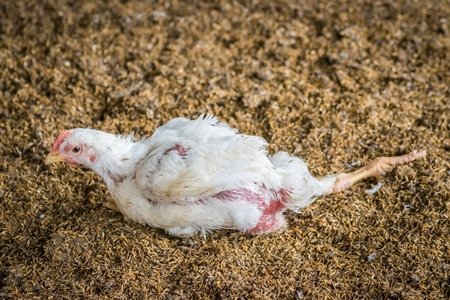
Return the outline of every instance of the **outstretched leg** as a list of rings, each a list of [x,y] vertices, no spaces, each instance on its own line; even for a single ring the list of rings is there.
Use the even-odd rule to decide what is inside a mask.
[[[334,184],[333,193],[341,192],[349,188],[354,184],[359,181],[366,178],[372,177],[381,178],[387,173],[393,170],[396,165],[404,164],[426,156],[426,151],[420,152],[414,152],[404,155],[392,157],[383,157],[377,158],[369,163],[365,166],[351,173],[343,173],[338,175]]]

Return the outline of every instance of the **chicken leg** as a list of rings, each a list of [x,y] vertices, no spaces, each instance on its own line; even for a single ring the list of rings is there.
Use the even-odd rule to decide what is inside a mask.
[[[106,202],[103,203],[103,206],[112,210],[117,211],[115,212],[120,212],[120,210],[113,198],[111,196],[107,196]]]
[[[407,163],[426,156],[426,151],[420,152],[414,152],[407,154],[399,156],[391,157],[380,157],[375,159],[369,163],[365,166],[351,173],[342,173],[337,176],[334,186],[333,193],[338,193],[343,191],[351,187],[352,185],[361,180],[370,177],[381,178],[387,173],[392,171],[395,166]]]

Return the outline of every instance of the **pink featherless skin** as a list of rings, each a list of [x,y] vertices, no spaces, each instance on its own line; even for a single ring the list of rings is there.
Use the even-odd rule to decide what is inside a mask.
[[[123,214],[126,219],[165,229],[170,235],[187,236],[222,228],[238,230],[253,234],[270,233],[285,226],[283,212],[288,209],[296,211],[307,206],[319,197],[343,191],[362,179],[370,177],[381,177],[398,165],[405,164],[426,156],[425,151],[390,157],[379,157],[354,172],[337,174],[318,179],[311,175],[304,161],[283,151],[269,156],[266,150],[267,143],[263,138],[241,134],[211,115],[194,120],[176,118],[157,129],[152,137],[136,142],[132,136],[119,136],[95,130],[78,128],[62,131],[56,140],[45,163],[64,162],[72,166],[82,165],[93,170],[101,176],[107,185],[110,196],[105,205]]]
[[[52,152],[56,152],[58,151],[61,144],[71,133],[71,131],[67,130],[63,130],[59,135],[57,139],[55,141],[53,146],[51,150]]]

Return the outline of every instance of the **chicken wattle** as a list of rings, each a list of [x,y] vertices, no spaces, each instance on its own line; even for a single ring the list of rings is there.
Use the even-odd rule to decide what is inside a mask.
[[[380,177],[397,165],[409,162],[425,156],[426,152],[413,152],[402,156],[378,158],[355,172],[332,175],[319,180],[311,176],[306,165],[301,159],[282,152],[269,156],[266,150],[267,143],[263,138],[241,134],[213,116],[201,117],[195,121],[182,118],[174,119],[157,129],[151,137],[134,142],[134,136],[119,136],[91,129],[74,129],[63,131],[56,140],[46,160],[47,164],[62,161],[74,166],[83,165],[100,174],[106,183],[111,196],[106,205],[120,212],[128,219],[165,229],[171,234],[184,236],[221,228],[235,229],[254,234],[271,232],[285,225],[283,213],[287,208],[296,211],[313,202],[317,197],[345,190],[361,179],[369,177]]]

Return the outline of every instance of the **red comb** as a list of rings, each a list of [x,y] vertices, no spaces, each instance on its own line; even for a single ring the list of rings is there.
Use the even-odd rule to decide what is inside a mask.
[[[59,149],[60,145],[64,140],[66,138],[70,135],[72,134],[72,132],[68,130],[65,130],[61,132],[57,139],[56,139],[54,144],[51,150],[51,152],[57,152]]]

